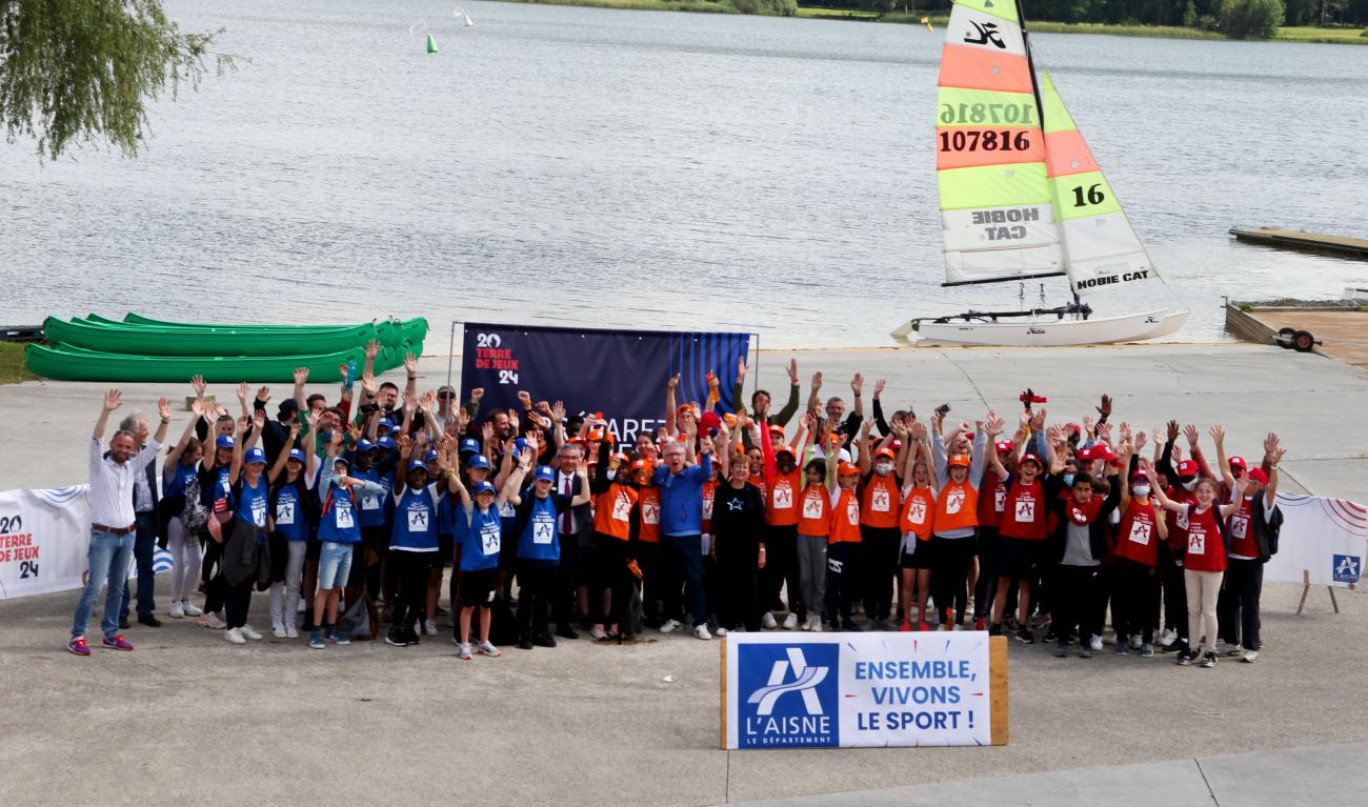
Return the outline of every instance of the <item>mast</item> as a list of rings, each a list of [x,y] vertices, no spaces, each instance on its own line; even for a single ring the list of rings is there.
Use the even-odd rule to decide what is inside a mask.
[[[1022,0],[1014,0],[1030,75],[1033,93],[1043,138],[1045,127],[1045,122],[1039,84],[1033,61],[1032,49],[1029,40],[1029,35],[1026,24]]]

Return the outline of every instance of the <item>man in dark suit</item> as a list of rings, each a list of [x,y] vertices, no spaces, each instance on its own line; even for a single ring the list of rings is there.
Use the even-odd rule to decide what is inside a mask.
[[[586,503],[569,509],[560,515],[559,529],[561,556],[555,595],[552,600],[552,621],[557,624],[556,636],[568,639],[579,638],[571,624],[575,600],[581,579],[582,554],[593,528],[593,517],[590,503]],[[580,493],[581,480],[577,474],[578,463],[584,455],[577,444],[563,444],[558,449],[555,459],[557,471],[554,492],[573,497]]]
[[[162,623],[155,617],[155,574],[153,570],[153,560],[158,540],[159,485],[156,474],[157,461],[153,459],[134,480],[133,495],[136,532],[134,547],[134,556],[137,569],[137,618],[139,623],[151,627],[160,627]],[[140,450],[145,445],[149,430],[146,420],[138,414],[125,417],[119,428],[134,434]],[[119,623],[122,629],[129,628],[130,598],[130,586],[125,580]]]

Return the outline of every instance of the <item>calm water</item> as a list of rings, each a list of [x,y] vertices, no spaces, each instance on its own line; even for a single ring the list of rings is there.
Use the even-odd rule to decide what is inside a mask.
[[[889,329],[912,315],[1016,303],[1016,285],[943,290],[931,132],[941,33],[909,26],[622,11],[461,1],[476,25],[458,28],[451,2],[335,0],[290,3],[172,0],[168,8],[188,31],[227,27],[220,49],[251,58],[236,72],[152,110],[154,140],[137,161],[92,149],[41,168],[27,142],[0,148],[0,266],[9,323],[34,323],[46,316],[136,310],[178,319],[316,322],[425,314],[442,335],[451,319],[755,330],[765,346],[887,345]],[[1092,299],[1107,314],[1181,300],[1195,311],[1182,339],[1220,339],[1220,297],[1336,296],[1347,283],[1368,281],[1368,265],[1237,245],[1226,234],[1232,224],[1269,224],[1365,236],[1368,48],[1039,35],[1035,46],[1169,284],[1148,300]],[[442,52],[424,54],[427,32],[435,33]],[[1051,303],[1062,302],[1063,281],[1051,280]]]

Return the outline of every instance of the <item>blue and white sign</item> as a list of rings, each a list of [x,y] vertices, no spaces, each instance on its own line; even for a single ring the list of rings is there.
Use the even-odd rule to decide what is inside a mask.
[[[781,634],[733,633],[726,636],[725,739],[727,748],[780,748],[986,745],[991,743],[989,655],[989,636],[982,632],[957,632],[944,634],[874,633],[815,634],[801,637]]]
[[[1362,558],[1354,555],[1342,555],[1338,554],[1332,556],[1333,578],[1336,583],[1354,584],[1358,583],[1361,575],[1360,569],[1362,562]]]

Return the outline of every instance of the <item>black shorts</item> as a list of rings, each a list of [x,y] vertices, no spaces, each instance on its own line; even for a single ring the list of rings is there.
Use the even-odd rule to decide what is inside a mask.
[[[306,562],[319,562],[321,554],[321,542],[316,535],[311,534],[307,541],[306,553],[305,558]]]
[[[1045,540],[1030,540],[998,535],[998,558],[997,569],[999,577],[1011,577],[1031,579],[1040,573],[1049,542]]]
[[[934,561],[933,548],[934,544],[932,540],[922,540],[914,538],[910,540],[914,548],[914,552],[906,552],[907,540],[900,547],[899,566],[904,569],[932,569]]]
[[[487,608],[491,606],[495,597],[498,581],[498,569],[486,569],[475,571],[461,571],[460,576],[460,597],[462,607],[478,606]]]
[[[442,533],[438,532],[438,559],[443,566],[451,562],[454,556],[454,535],[450,533]]]

